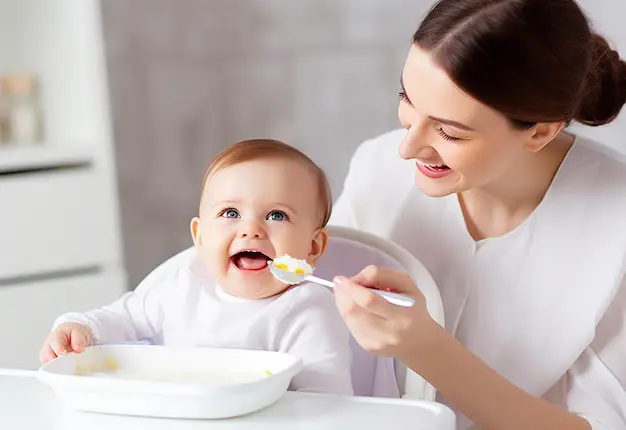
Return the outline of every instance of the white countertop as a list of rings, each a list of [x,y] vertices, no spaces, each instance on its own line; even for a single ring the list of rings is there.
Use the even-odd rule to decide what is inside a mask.
[[[447,409],[435,404],[402,400],[330,396],[289,392],[276,404],[256,413],[243,417],[224,420],[212,420],[196,421],[129,417],[77,412],[67,409],[55,396],[51,389],[34,378],[6,377],[0,375],[0,429],[23,430],[143,430],[353,430],[404,430],[455,430],[453,414]]]

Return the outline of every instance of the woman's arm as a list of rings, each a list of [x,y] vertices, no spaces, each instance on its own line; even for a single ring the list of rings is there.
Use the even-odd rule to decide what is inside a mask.
[[[585,419],[524,392],[488,366],[468,350],[448,332],[433,321],[428,314],[423,298],[407,274],[395,271],[370,267],[351,280],[340,278],[336,280],[336,302],[341,313],[356,339],[365,349],[378,354],[396,357],[417,373],[421,375],[440,391],[452,405],[467,416],[481,428],[488,430],[590,430],[591,426]],[[391,288],[416,297],[416,305],[412,308],[400,308],[389,304],[362,286],[377,288]]]
[[[622,430],[626,428],[626,278],[596,328],[594,340],[573,365],[554,389],[558,391],[566,388],[567,395],[565,401],[568,410],[572,411],[586,418],[590,423],[594,430]]]
[[[508,381],[470,352],[455,338],[443,328],[431,320],[428,336],[430,340],[428,347],[416,351],[405,358],[405,364],[426,379],[442,393],[448,401],[482,428],[486,430],[552,430],[556,429],[579,430],[590,430],[591,426],[586,420],[525,392]]]

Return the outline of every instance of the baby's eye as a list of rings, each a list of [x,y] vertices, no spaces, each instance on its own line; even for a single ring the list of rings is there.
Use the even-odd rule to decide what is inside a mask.
[[[223,211],[221,216],[225,218],[239,218],[240,216],[237,210],[230,208],[232,209],[227,209]]]
[[[284,221],[289,220],[287,216],[284,212],[280,211],[273,211],[267,216],[267,220],[276,221]]]

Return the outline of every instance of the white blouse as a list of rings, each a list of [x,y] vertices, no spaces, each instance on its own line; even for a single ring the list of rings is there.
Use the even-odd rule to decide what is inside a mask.
[[[414,254],[430,272],[439,287],[444,303],[446,328],[487,364],[521,388],[586,418],[594,429],[626,430],[626,166],[598,150],[593,142],[578,138],[566,157],[541,204],[521,225],[504,236],[474,241],[468,233],[456,195],[439,198],[429,198],[414,185],[415,164],[400,158],[397,151],[405,130],[396,130],[362,144],[353,157],[343,191],[335,207],[331,224],[358,228],[391,239]],[[458,430],[472,429],[472,423],[459,413]]]

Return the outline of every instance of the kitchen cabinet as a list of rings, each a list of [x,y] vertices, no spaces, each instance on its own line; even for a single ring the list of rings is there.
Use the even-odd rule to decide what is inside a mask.
[[[0,366],[35,368],[38,362],[38,350],[55,317],[63,312],[84,310],[107,303],[126,291],[126,276],[123,264],[117,189],[115,177],[113,146],[99,0],[0,0],[0,74],[31,74],[37,78],[44,129],[43,141],[34,144],[16,143],[0,143]]]

